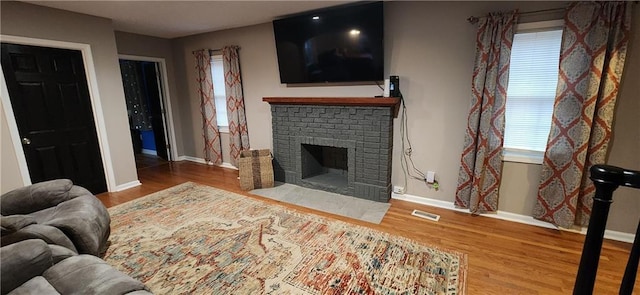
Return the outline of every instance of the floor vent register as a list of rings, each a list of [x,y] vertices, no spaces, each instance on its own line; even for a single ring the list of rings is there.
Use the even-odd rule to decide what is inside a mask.
[[[411,214],[411,215],[426,219],[433,221],[439,221],[440,217],[439,215],[423,211],[419,210],[414,210]]]

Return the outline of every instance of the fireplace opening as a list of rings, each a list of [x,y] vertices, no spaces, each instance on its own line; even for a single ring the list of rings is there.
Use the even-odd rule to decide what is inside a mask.
[[[306,181],[311,182],[317,185],[329,187],[344,188],[348,187],[348,148],[343,148],[305,144],[301,144],[302,179]]]

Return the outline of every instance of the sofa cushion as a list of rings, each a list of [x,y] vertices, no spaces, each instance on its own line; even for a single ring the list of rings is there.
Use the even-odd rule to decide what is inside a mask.
[[[8,293],[10,295],[28,295],[45,294],[49,295],[49,294],[53,295],[60,294],[45,278],[41,276],[37,276],[28,281],[24,284],[15,289]]]
[[[40,220],[40,211],[33,214],[40,224],[52,226],[58,228],[68,236],[75,246],[79,253],[99,256],[107,242],[110,231],[110,218],[108,212],[102,203],[94,195],[88,194],[79,196],[71,200],[58,204],[53,210],[49,209],[44,210],[41,212],[47,211],[47,219]]]
[[[0,196],[0,214],[4,215],[27,214],[54,206],[73,197],[69,193],[74,184],[68,179],[57,179],[38,183],[10,191]]]
[[[26,215],[12,215],[8,216],[0,216],[1,235],[3,235],[14,232],[18,230],[31,224],[35,224],[36,220],[32,216]]]
[[[79,186],[75,186],[67,179],[56,180],[38,183],[22,188],[14,190],[1,196],[0,210],[5,214],[13,214],[2,217],[14,218],[3,221],[3,238],[7,241],[0,241],[2,245],[30,238],[40,238],[51,244],[56,244],[67,247],[77,253],[99,256],[103,255],[109,245],[108,240],[110,232],[110,218],[106,207],[89,191]],[[58,242],[57,233],[51,232],[56,235],[49,237],[44,229],[40,231],[27,230],[9,237],[5,236],[18,228],[34,221],[38,225],[56,228],[67,237],[70,243]]]
[[[77,253],[77,250],[70,238],[59,229],[53,226],[37,224],[31,224],[15,232],[1,236],[0,243],[3,246],[13,244],[22,241],[32,239],[37,239],[42,240],[48,244],[53,244],[65,247]]]
[[[151,294],[144,284],[122,273],[110,266],[104,261],[94,256],[88,255],[77,255],[69,249],[55,245],[47,245],[43,240],[34,239],[23,241],[0,248],[1,265],[0,270],[0,294],[38,294],[117,294],[146,295]]]
[[[125,293],[141,290],[147,290],[144,284],[130,277],[108,265],[105,261],[90,255],[78,255],[63,260],[45,271],[43,275],[46,280],[59,292],[63,294],[73,293],[80,294],[127,294]]]
[[[25,283],[34,277],[39,276],[53,264],[50,249],[44,241],[40,240],[32,239],[13,244],[0,248],[0,257],[2,258],[0,272],[0,289],[2,294],[6,294],[10,291]]]
[[[77,253],[65,247],[49,244],[49,248],[51,251],[52,261],[53,265],[67,258],[78,255]]]

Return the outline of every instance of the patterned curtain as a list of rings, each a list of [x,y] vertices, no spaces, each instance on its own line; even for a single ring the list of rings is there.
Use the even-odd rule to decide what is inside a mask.
[[[550,134],[545,154],[534,217],[567,228],[577,225],[583,226],[588,225],[595,189],[587,174],[592,165],[605,163],[606,155],[610,138],[615,105],[627,50],[631,21],[632,2],[574,2],[567,7],[560,60],[560,72]]]
[[[467,208],[473,213],[495,212],[498,208],[498,191],[501,177],[502,165],[502,149],[504,134],[504,118],[511,50],[517,17],[516,11],[502,13],[492,13],[480,20],[476,41],[476,56],[472,80],[472,88],[471,105],[468,117],[468,123],[466,131],[456,194],[455,205],[461,208]]]
[[[227,112],[229,123],[230,147],[231,164],[237,167],[238,160],[241,151],[250,149],[247,125],[245,114],[245,108],[242,87],[238,51],[239,47],[235,46],[226,46],[222,49],[225,84],[225,88],[227,99]]]
[[[200,102],[203,126],[204,148],[204,154],[205,160],[209,163],[218,164],[222,164],[222,159],[220,135],[217,125],[213,88],[210,58],[209,50],[204,49],[193,52],[195,58],[196,80],[198,84],[198,92],[200,96]]]

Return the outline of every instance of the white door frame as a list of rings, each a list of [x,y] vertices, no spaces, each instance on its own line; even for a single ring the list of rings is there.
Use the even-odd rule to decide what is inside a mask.
[[[77,50],[81,51],[82,55],[94,119],[98,142],[108,191],[110,192],[117,191],[115,177],[106,129],[97,80],[95,67],[93,60],[91,46],[88,44],[44,39],[0,34],[0,41],[15,44],[67,49]],[[32,184],[30,177],[26,159],[21,142],[6,83],[2,67],[0,66],[0,97],[8,124],[11,140],[13,144],[24,186]]]
[[[162,91],[161,96],[163,108],[166,114],[164,122],[167,137],[166,139],[170,145],[170,161],[177,161],[178,158],[175,131],[172,113],[171,100],[168,87],[168,77],[166,64],[166,60],[162,58],[132,55],[118,54],[119,59],[128,60],[152,62],[158,63],[160,70],[159,74],[162,81]]]

